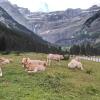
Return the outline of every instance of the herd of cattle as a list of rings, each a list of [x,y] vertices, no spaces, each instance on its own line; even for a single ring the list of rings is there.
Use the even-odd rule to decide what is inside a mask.
[[[60,63],[60,60],[64,59],[63,55],[55,54],[48,54],[47,57],[47,61],[39,60],[33,60],[27,57],[28,58],[22,58],[22,61],[21,61],[23,68],[24,66],[25,71],[27,71],[29,73],[35,73],[39,71],[45,71],[46,67],[51,65],[51,61],[56,60],[54,61],[59,61]],[[81,61],[80,63],[80,58],[79,57],[76,57],[72,58],[70,62],[68,64],[68,68],[73,69],[77,68],[81,70],[83,70],[83,67]],[[2,76],[2,68],[1,70],[2,65],[9,64],[7,63],[13,62],[13,59],[9,59],[2,57],[0,59],[0,76]]]

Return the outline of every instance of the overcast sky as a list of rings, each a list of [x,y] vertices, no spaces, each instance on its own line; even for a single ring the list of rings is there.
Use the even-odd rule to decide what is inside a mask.
[[[50,11],[65,10],[65,9],[70,8],[80,8],[84,9],[88,8],[93,5],[98,4],[96,5],[100,5],[100,0],[7,0],[14,4],[16,4],[22,7],[27,8],[32,11],[37,11],[41,10],[46,11],[48,8],[49,10]]]

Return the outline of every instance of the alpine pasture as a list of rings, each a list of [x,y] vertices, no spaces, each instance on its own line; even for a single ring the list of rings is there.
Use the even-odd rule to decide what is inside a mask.
[[[51,65],[46,68],[46,71],[42,72],[35,73],[29,74],[26,72],[22,66],[21,61],[23,57],[30,57],[31,59],[35,59],[46,60],[47,54],[39,53],[22,53],[18,54],[13,53],[6,55],[4,55],[0,54],[1,57],[5,57],[13,59],[13,62],[2,67],[3,73],[3,77],[0,77],[0,100],[100,100],[100,63],[90,61],[82,60],[82,62],[84,69],[83,71],[79,70],[72,70],[67,68],[67,67],[69,60],[61,60],[60,62],[54,61],[51,64]]]

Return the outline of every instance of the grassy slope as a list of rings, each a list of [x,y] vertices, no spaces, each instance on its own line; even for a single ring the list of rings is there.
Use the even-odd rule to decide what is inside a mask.
[[[73,71],[68,69],[67,66],[68,61],[61,61],[60,63],[54,62],[53,62],[51,66],[47,68],[45,72],[38,73],[29,75],[25,72],[21,66],[21,62],[20,62],[23,56],[27,56],[32,58],[35,59],[44,59],[46,58],[46,54],[27,53],[25,53],[18,56],[14,54],[6,55],[4,56],[12,58],[14,59],[14,62],[3,67],[3,76],[4,77],[0,78],[0,100],[100,100],[100,63],[92,62],[82,61],[84,65],[85,69],[83,72],[82,72],[78,70]]]

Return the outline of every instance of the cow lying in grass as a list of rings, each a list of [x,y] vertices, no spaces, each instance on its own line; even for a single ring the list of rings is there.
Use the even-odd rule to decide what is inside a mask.
[[[28,63],[39,64],[40,65],[47,66],[47,62],[46,61],[38,60],[32,60],[29,58],[22,58],[22,64],[27,60]]]
[[[23,58],[22,61],[23,66],[28,73],[36,72],[41,71],[45,71],[46,63],[46,61],[36,60],[32,60],[28,58]]]
[[[12,59],[9,59],[2,57],[0,59],[0,77],[2,77],[2,71],[1,66],[2,66],[9,63],[13,61]]]
[[[47,58],[47,62],[50,67],[50,64],[52,60],[59,61],[62,59],[64,59],[63,55],[55,54],[48,54]]]
[[[10,64],[8,63],[13,62],[13,60],[11,59],[6,58],[2,57],[0,59],[2,61],[1,64]]]
[[[79,58],[75,57],[77,58],[72,59],[68,64],[68,68],[73,69],[77,68],[83,70],[83,68],[82,63],[81,63]]]

